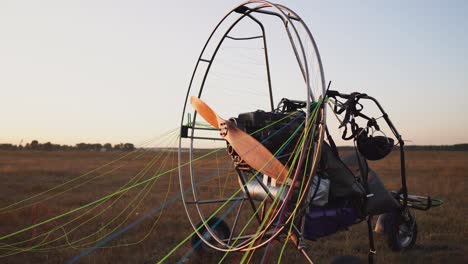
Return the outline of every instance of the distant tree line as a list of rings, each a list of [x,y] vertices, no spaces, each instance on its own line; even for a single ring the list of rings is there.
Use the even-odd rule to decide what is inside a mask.
[[[17,145],[6,143],[0,143],[0,150],[27,150],[50,151],[55,151],[59,150],[64,151],[74,150],[89,151],[133,151],[135,148],[132,143],[121,143],[113,145],[109,143],[102,144],[98,143],[79,143],[73,146],[71,145],[66,145],[54,144],[50,142],[40,143],[36,140],[34,140],[29,143],[27,143],[23,146],[22,144]]]
[[[464,143],[466,144],[443,145],[406,145],[404,146],[405,150],[409,150],[430,151],[468,151],[468,143]],[[355,148],[352,146],[338,146],[339,151],[340,150],[352,150]],[[398,150],[400,146],[396,146],[395,145],[394,150]]]
[[[430,150],[449,151],[467,151],[468,149],[468,144],[457,144],[453,145],[411,145],[405,146],[405,149],[410,150]]]

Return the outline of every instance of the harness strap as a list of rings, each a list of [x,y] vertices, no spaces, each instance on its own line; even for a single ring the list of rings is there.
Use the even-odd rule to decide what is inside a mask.
[[[364,205],[362,209],[364,214],[367,214],[367,207],[368,199],[373,196],[370,192],[368,181],[368,173],[369,173],[367,161],[366,159],[361,159],[361,158],[357,150],[357,147],[355,147],[356,155],[358,162],[359,167],[363,181],[363,185],[365,189],[366,193],[366,197],[364,199]],[[373,216],[369,215],[367,218],[368,234],[369,242],[368,263],[370,264],[374,264],[373,257],[376,253],[373,234],[372,221]]]
[[[369,264],[373,264],[374,263],[373,258],[376,253],[374,242],[373,232],[372,225],[372,220],[373,216],[371,214],[367,219],[368,230],[369,238],[369,247],[368,258],[368,262]]]
[[[329,126],[325,126],[325,130],[327,138],[328,141],[333,153],[338,157],[339,157],[339,154],[335,143],[329,132],[328,127]]]

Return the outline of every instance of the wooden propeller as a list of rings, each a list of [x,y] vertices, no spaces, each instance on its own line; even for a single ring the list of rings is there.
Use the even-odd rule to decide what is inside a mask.
[[[192,96],[190,99],[191,104],[200,115],[210,124],[214,127],[220,129],[220,134],[233,148],[242,159],[254,169],[276,180],[280,184],[288,181],[288,168],[281,163],[270,151],[254,138],[237,127],[235,123],[229,120],[225,120],[217,115],[207,104],[197,97]]]

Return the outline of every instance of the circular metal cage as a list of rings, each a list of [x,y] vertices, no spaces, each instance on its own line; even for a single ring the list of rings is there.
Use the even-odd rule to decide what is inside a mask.
[[[302,209],[307,205],[308,189],[318,163],[325,124],[326,105],[322,102],[326,90],[323,69],[317,46],[308,27],[295,12],[284,6],[264,1],[249,1],[234,8],[224,16],[211,33],[198,58],[189,85],[182,113],[181,132],[179,143],[179,179],[183,203],[189,221],[195,232],[206,245],[213,249],[226,252],[251,250],[266,245],[287,227],[292,227],[300,234],[300,221]],[[303,139],[296,147],[296,159],[290,170],[290,180],[285,185],[275,185],[274,180],[252,169],[244,170],[230,158],[229,148],[217,129],[205,123],[190,106],[189,96],[201,98],[212,106],[220,116],[226,117],[255,109],[274,112],[282,97],[299,99],[305,102]],[[229,236],[220,236],[213,226],[222,220],[230,229]],[[308,173],[303,173],[306,166]]]

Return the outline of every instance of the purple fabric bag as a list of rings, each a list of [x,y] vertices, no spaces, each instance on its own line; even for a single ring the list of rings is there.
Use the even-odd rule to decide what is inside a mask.
[[[315,208],[311,208],[306,215],[305,219],[304,234],[304,238],[311,240],[315,240],[318,238],[332,234],[345,229],[356,222],[357,216],[355,209],[347,207],[341,207],[337,208],[329,207],[319,207]]]

